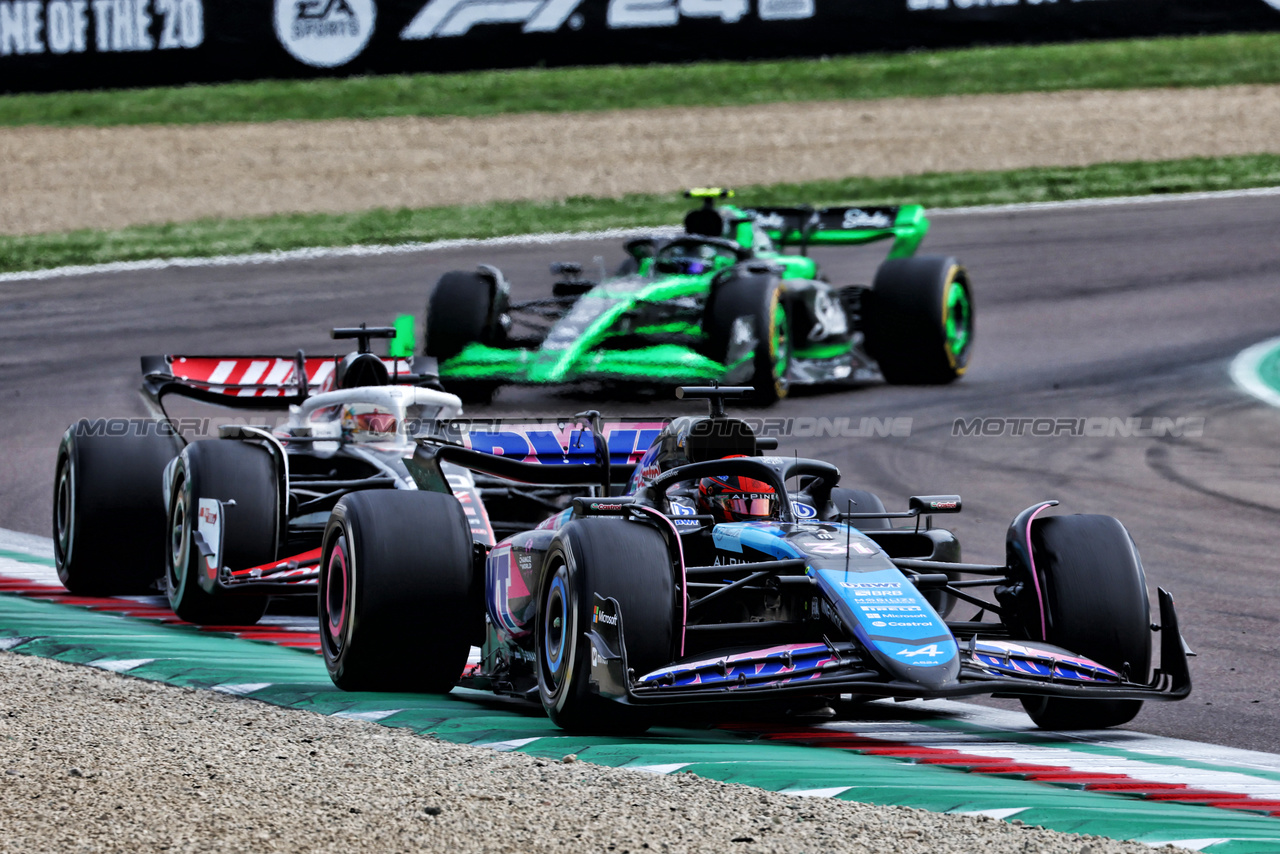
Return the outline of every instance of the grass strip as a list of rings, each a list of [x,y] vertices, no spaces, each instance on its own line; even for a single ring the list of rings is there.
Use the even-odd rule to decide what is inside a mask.
[[[54,234],[0,236],[0,271],[8,272],[74,265],[173,257],[199,257],[330,246],[382,244],[677,224],[691,203],[676,193],[626,196],[612,199],[578,197],[548,202],[522,201],[416,209],[383,209],[347,214],[298,214],[234,220],[213,219],[158,226],[137,226],[115,231],[85,230]],[[1027,169],[998,172],[960,172],[873,179],[859,178],[739,188],[737,201],[745,206],[804,203],[815,205],[921,203],[931,208],[1237,189],[1280,185],[1280,155],[1252,156],[1102,164],[1084,167]]]
[[[714,106],[839,99],[865,99],[1080,89],[1115,89],[1280,83],[1280,32],[980,48],[798,60],[494,71],[457,74],[387,76],[303,81],[271,81],[183,87],[0,96],[0,125],[109,125],[366,118],[401,116],[475,116],[538,111],[554,112],[680,106]]]

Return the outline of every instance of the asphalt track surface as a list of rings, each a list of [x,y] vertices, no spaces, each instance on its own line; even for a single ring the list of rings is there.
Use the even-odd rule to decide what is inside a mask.
[[[1280,329],[1280,206],[1273,198],[937,216],[924,251],[959,255],[975,279],[978,337],[970,374],[950,388],[897,388],[874,384],[851,390],[796,395],[762,416],[911,418],[911,435],[885,438],[802,437],[783,441],[783,450],[832,460],[844,471],[844,483],[875,490],[892,509],[914,493],[960,492],[966,512],[945,520],[964,542],[968,560],[1002,561],[1005,526],[1018,510],[1045,497],[1062,500],[1061,512],[1111,513],[1126,523],[1141,549],[1151,587],[1165,586],[1176,595],[1185,637],[1199,655],[1192,663],[1195,692],[1182,703],[1149,703],[1132,727],[1145,732],[1280,753],[1277,527],[1280,507],[1280,413],[1238,391],[1227,376],[1232,356]],[[442,272],[483,262],[502,266],[521,298],[548,292],[550,260],[620,260],[617,242],[584,242],[553,246],[460,249],[381,257],[86,276],[0,285],[0,527],[48,535],[54,454],[62,430],[78,417],[144,415],[135,393],[141,353],[231,354],[335,352],[326,328],[421,312],[427,291]],[[956,436],[954,422],[976,418],[1144,418],[1204,418],[1202,435],[1180,437]],[[592,405],[620,415],[698,412],[691,404],[519,390],[501,393],[494,406],[471,414],[569,414]],[[869,282],[879,255],[873,250],[823,253],[834,281]]]

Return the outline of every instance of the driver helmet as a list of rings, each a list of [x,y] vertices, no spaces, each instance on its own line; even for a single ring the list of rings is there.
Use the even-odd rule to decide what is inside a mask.
[[[341,419],[342,435],[345,441],[356,443],[369,442],[383,442],[396,439],[398,431],[398,421],[396,412],[374,404],[352,403],[343,406]]]
[[[735,261],[725,249],[705,243],[676,243],[663,249],[659,255],[657,264],[659,272],[689,275],[698,275],[719,270],[732,265]]]
[[[711,514],[717,523],[760,521],[767,521],[774,518],[779,499],[776,490],[766,482],[744,476],[711,476],[699,480],[697,502],[701,512]]]

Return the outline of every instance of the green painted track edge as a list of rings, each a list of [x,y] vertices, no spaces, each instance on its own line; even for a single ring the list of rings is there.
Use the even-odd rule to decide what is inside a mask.
[[[879,804],[910,806],[938,812],[965,812],[1005,808],[1026,808],[1015,817],[1024,822],[1062,831],[1134,839],[1150,843],[1193,838],[1233,838],[1243,840],[1211,847],[1215,854],[1242,854],[1280,849],[1280,822],[1263,816],[1196,806],[1149,802],[959,771],[842,751],[765,742],[724,730],[659,728],[643,739],[585,737],[557,731],[543,715],[462,690],[446,696],[345,693],[331,685],[321,659],[313,653],[242,639],[4,594],[0,596],[0,638],[29,638],[13,651],[82,664],[145,660],[125,675],[186,687],[220,690],[284,707],[373,720],[452,742],[480,745],[517,741],[510,747],[556,760],[572,752],[584,761],[616,767],[680,764],[681,769],[708,778],[778,791],[847,787],[839,798]]]

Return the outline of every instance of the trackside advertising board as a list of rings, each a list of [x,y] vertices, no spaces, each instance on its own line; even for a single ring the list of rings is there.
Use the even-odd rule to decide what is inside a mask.
[[[453,71],[492,68],[825,55],[942,46],[1280,28],[1280,0],[0,0],[0,92],[41,91],[258,79]]]

